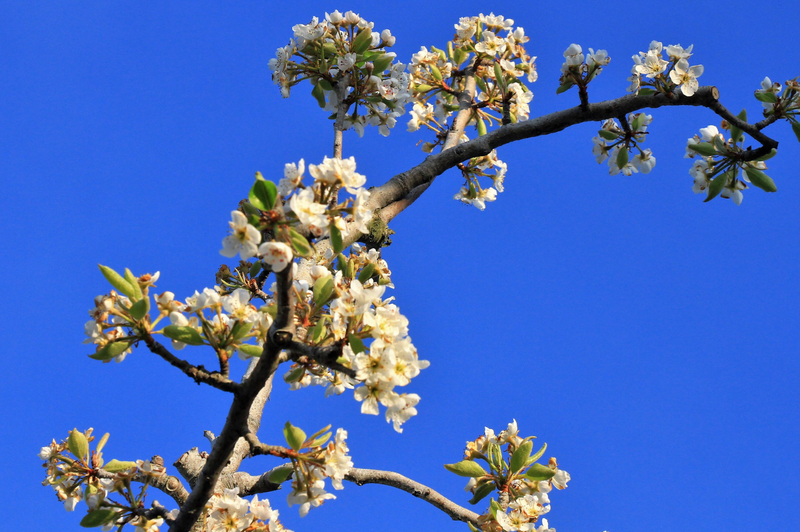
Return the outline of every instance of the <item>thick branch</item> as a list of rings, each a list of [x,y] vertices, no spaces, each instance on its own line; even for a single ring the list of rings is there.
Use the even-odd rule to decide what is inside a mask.
[[[398,488],[426,501],[443,511],[454,520],[469,522],[474,525],[478,525],[479,514],[456,504],[432,489],[395,472],[367,469],[353,468],[343,477],[349,481],[361,485],[373,483],[386,485]]]
[[[415,188],[429,184],[436,176],[468,159],[489,154],[495,148],[520,140],[554,133],[580,123],[602,121],[644,109],[668,106],[704,106],[736,126],[762,144],[767,153],[779,143],[760,132],[761,123],[754,125],[745,123],[734,116],[718,102],[718,90],[714,87],[702,87],[691,98],[679,93],[668,96],[660,93],[644,96],[630,95],[603,102],[590,104],[584,108],[580,106],[556,112],[537,118],[504,126],[488,134],[428,157],[422,163],[411,169],[395,176],[382,186],[372,189],[368,206],[373,209],[382,209],[407,197]]]
[[[333,157],[340,160],[342,156],[344,121],[349,105],[346,101],[347,95],[347,90],[350,80],[350,76],[348,72],[335,86],[334,90],[337,100],[337,115],[334,124],[334,142]]]
[[[216,372],[210,372],[200,367],[195,366],[186,361],[175,356],[161,344],[155,340],[150,334],[145,334],[144,339],[145,343],[151,352],[158,355],[190,377],[197,383],[204,383],[221,390],[234,393],[239,389],[239,385],[233,381]]]
[[[240,386],[231,405],[224,427],[214,442],[213,448],[196,480],[191,493],[184,504],[178,517],[170,527],[170,532],[188,532],[200,516],[207,502],[213,494],[221,474],[233,452],[238,439],[248,433],[248,419],[253,401],[277,369],[280,353],[291,341],[294,331],[294,305],[290,293],[292,281],[292,268],[288,267],[280,272],[276,272],[277,288],[276,294],[277,304],[277,315],[268,333],[263,352],[252,374]]]

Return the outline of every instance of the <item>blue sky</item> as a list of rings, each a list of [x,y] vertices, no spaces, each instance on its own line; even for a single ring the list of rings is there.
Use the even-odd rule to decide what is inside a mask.
[[[568,490],[554,494],[549,523],[562,531],[797,530],[799,401],[797,252],[800,232],[797,141],[785,121],[766,131],[780,142],[779,155],[768,163],[779,193],[747,190],[741,207],[721,199],[705,204],[691,191],[690,162],[683,158],[686,139],[720,118],[703,108],[655,110],[647,143],[659,161],[650,175],[614,176],[590,154],[597,123],[505,147],[498,154],[509,166],[505,192],[482,213],[452,200],[462,181],[456,172],[443,174],[417,203],[393,222],[394,243],[384,252],[415,347],[431,364],[407,390],[422,395],[419,412],[398,435],[379,417],[362,416],[351,394],[325,400],[321,389],[275,390],[262,422],[261,440],[277,444],[286,419],[312,432],[329,423],[346,428],[355,466],[396,470],[467,506],[462,480],[441,468],[460,459],[465,441],[517,419],[523,435],[535,434],[573,477]],[[691,63],[706,66],[700,85],[716,85],[727,108],[759,117],[761,106],[751,95],[766,74],[780,83],[799,74],[786,43],[800,19],[800,6],[761,11],[735,2],[683,6],[634,3],[516,4],[511,10],[469,1],[378,4],[155,2],[4,2],[0,8],[0,161],[3,244],[0,272],[9,285],[0,314],[6,329],[0,392],[5,406],[2,491],[18,530],[78,530],[79,513],[66,514],[49,489],[42,487],[37,449],[75,427],[111,433],[105,457],[130,460],[160,454],[168,464],[193,446],[207,447],[202,430],[220,431],[229,402],[226,394],[197,386],[142,348],[117,365],[88,360],[82,329],[94,296],[109,291],[96,263],[140,273],[162,271],[158,287],[183,298],[213,283],[231,210],[246,194],[256,170],[277,181],[286,162],[318,163],[332,151],[331,125],[302,85],[285,101],[270,80],[267,62],[291,36],[291,26],[334,9],[351,9],[397,36],[396,53],[404,62],[423,45],[445,46],[459,17],[494,10],[527,29],[529,52],[539,58],[532,117],[578,104],[576,91],[555,95],[563,51],[571,43],[608,51],[612,62],[589,88],[592,102],[624,95],[633,56],[652,41],[695,46]],[[303,520],[285,506],[285,491],[270,495],[286,526],[294,530],[467,530],[430,506],[390,487],[351,485]],[[344,149],[374,186],[423,159],[420,133],[406,133],[404,117],[387,140],[370,129],[363,139],[346,132]],[[196,363],[212,365],[208,352],[182,352]],[[255,474],[274,463],[260,457],[245,466]]]

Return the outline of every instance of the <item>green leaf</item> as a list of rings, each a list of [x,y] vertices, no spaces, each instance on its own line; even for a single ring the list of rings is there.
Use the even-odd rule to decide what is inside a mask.
[[[70,452],[78,458],[80,459],[84,459],[88,457],[89,450],[87,437],[75,428],[71,431],[67,441]]]
[[[773,148],[768,154],[761,156],[754,160],[759,161],[765,161],[770,159],[776,155],[777,154],[777,150]]]
[[[269,481],[276,484],[280,484],[287,480],[294,470],[291,464],[285,464],[280,466],[279,466],[269,472],[268,477],[267,477]]]
[[[318,278],[314,284],[313,289],[313,298],[315,306],[319,309],[320,308],[329,301],[334,291],[334,283],[332,275],[325,275],[325,276]]]
[[[260,212],[255,206],[247,202],[243,202],[240,204],[244,212],[248,217],[249,220],[251,220],[250,224],[255,225],[252,221],[258,220],[260,216]],[[261,173],[259,172],[256,174],[258,175]]]
[[[89,528],[102,526],[114,520],[120,515],[118,511],[110,509],[97,509],[89,512],[80,522],[80,526]]]
[[[148,312],[150,308],[150,304],[149,297],[144,297],[133,304],[130,309],[129,312],[132,318],[136,321],[141,320]]]
[[[306,238],[294,229],[290,227],[289,230],[289,234],[292,247],[298,256],[307,257],[312,253],[313,247]]]
[[[333,432],[328,432],[316,438],[310,437],[308,447],[312,448],[315,447],[319,447],[325,445],[330,438]]]
[[[480,530],[474,526],[471,522],[467,521],[467,524],[471,532],[480,532]]]
[[[138,282],[138,278],[132,274],[132,272],[126,267],[124,279],[129,283],[132,288],[133,292],[133,296],[130,298],[134,301],[137,301],[143,297],[141,289]]]
[[[186,344],[195,346],[204,345],[203,337],[193,328],[189,326],[184,326],[168,325],[161,331],[166,337]]]
[[[353,40],[351,44],[351,52],[358,54],[363,54],[370,46],[372,42],[372,34],[371,29],[367,28],[360,31]]]
[[[640,88],[638,92],[638,96],[646,96],[654,94],[658,91],[648,88]]]
[[[378,73],[382,73],[389,68],[393,61],[394,57],[388,54],[382,54],[373,60],[374,69],[373,72]]]
[[[263,348],[259,346],[250,344],[242,344],[237,346],[237,350],[243,353],[248,356],[253,357],[260,357],[263,351]]]
[[[325,99],[324,91],[321,85],[318,83],[313,86],[311,93],[313,97],[317,100],[318,105],[323,109],[327,103]]]
[[[443,77],[441,72],[436,65],[431,64],[430,66],[429,64],[430,71],[433,78],[438,81],[442,81]]]
[[[551,469],[545,465],[534,463],[524,474],[525,478],[534,481],[539,481],[548,480],[555,475],[555,470]]]
[[[358,277],[359,282],[364,283],[372,277],[375,271],[375,264],[370,262],[366,264],[359,274]]]
[[[347,258],[342,254],[337,255],[337,267],[342,273],[343,277],[350,279],[354,278],[353,277],[353,270],[352,266]]]
[[[495,79],[498,85],[501,89],[504,94],[505,92],[505,81],[503,71],[501,65],[496,60],[493,66],[495,75]]]
[[[736,143],[743,139],[743,133],[741,129],[732,124],[731,125],[731,136],[732,142]],[[746,108],[739,113],[738,118],[743,121],[747,122]]]
[[[477,121],[476,128],[479,136],[483,136],[487,134],[487,128],[485,122],[482,118],[479,117]]]
[[[320,78],[319,80],[318,78],[317,84],[322,87],[323,90],[329,91],[333,90],[333,86],[325,79],[324,78]]]
[[[339,254],[343,250],[344,246],[342,236],[340,231],[335,225],[331,224],[330,227],[330,235],[332,247],[335,254]]]
[[[419,84],[414,87],[414,91],[418,92],[419,93],[424,93],[432,90],[434,88],[430,85],[426,84]]]
[[[488,475],[488,474],[480,465],[473,461],[469,460],[464,460],[457,463],[444,465],[445,469],[460,476],[467,477],[480,477]]]
[[[791,124],[792,129],[796,136],[799,142],[800,140],[800,124],[796,121],[792,121]]]
[[[527,460],[525,465],[527,466],[533,463],[541,457],[544,453],[547,447],[547,443],[544,443],[542,447],[534,454]]]
[[[106,266],[98,264],[99,269],[108,282],[120,293],[132,299],[134,294],[133,287],[121,276],[114,270]]]
[[[251,188],[248,198],[249,198],[251,204],[263,211],[268,211],[273,209],[278,193],[275,184],[262,178],[263,179],[257,179]]]
[[[512,473],[518,473],[524,466],[531,454],[533,445],[531,441],[524,441],[514,452],[510,460],[509,468]]]
[[[476,83],[481,90],[482,92],[486,93],[488,92],[485,80],[484,79],[480,77],[476,77],[475,79]]]
[[[701,142],[696,144],[688,144],[687,147],[703,156],[713,156],[717,155],[717,151],[713,144],[706,142]]]
[[[629,156],[628,149],[623,146],[618,152],[616,159],[616,164],[618,168],[622,169],[627,165],[629,160]]]
[[[242,321],[237,321],[231,330],[231,334],[234,340],[240,340],[245,337],[249,333],[253,326],[253,323],[250,323]]]
[[[490,502],[490,511],[493,518],[496,519],[496,515],[498,511],[502,513],[502,510],[497,502],[492,498]]]
[[[753,185],[767,192],[776,192],[777,190],[775,183],[770,177],[760,170],[752,167],[745,167],[744,169],[745,173]]]
[[[296,382],[301,379],[305,372],[305,367],[301,366],[296,368],[285,374],[284,373],[283,379],[285,382],[290,384]]]
[[[262,266],[261,261],[257,261],[253,263],[249,269],[249,275],[252,279],[252,277],[256,277],[257,275],[261,270]]]
[[[632,124],[630,126],[633,131],[637,131],[641,125],[643,121],[644,117],[644,113],[637,113]]]
[[[96,453],[100,453],[109,439],[110,435],[109,433],[105,433],[104,435],[99,441],[96,445]]]
[[[314,344],[318,345],[322,342],[326,335],[327,329],[324,317],[317,322],[312,330],[311,335],[312,340]]]
[[[129,470],[137,466],[136,462],[128,461],[121,461],[113,459],[106,464],[103,469],[111,473],[115,473]]]
[[[617,133],[609,130],[603,129],[602,129],[598,131],[598,135],[602,138],[606,140],[610,140],[612,141],[618,139],[620,135]]]
[[[110,360],[121,354],[129,348],[132,342],[125,340],[119,341],[107,343],[106,345],[94,354],[89,355],[90,358],[103,361]]]
[[[712,180],[708,187],[707,197],[703,202],[707,202],[711,200],[721,193],[722,190],[727,183],[728,182],[729,172],[724,172]]]
[[[473,497],[469,501],[470,504],[476,504],[490,494],[495,490],[495,486],[492,482],[488,482],[479,486],[475,491]]]
[[[469,54],[460,48],[455,48],[453,56],[453,61],[457,67],[458,66],[461,65],[467,58]]]
[[[349,343],[351,348],[355,354],[361,353],[366,351],[364,344],[360,338],[353,334],[349,334]]]
[[[769,103],[777,103],[777,97],[774,93],[770,92],[764,92],[756,91],[754,94],[756,99],[762,102]]]
[[[294,426],[288,421],[287,421],[283,430],[286,441],[291,448],[296,451],[301,448],[306,439],[306,434],[299,428]]]
[[[567,91],[568,90],[575,84],[570,81],[568,81],[558,87],[556,91],[556,94],[560,94]]]

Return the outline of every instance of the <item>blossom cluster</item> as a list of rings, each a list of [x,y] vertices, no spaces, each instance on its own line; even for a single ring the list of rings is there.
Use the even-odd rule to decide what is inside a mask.
[[[91,428],[84,432],[73,429],[67,440],[57,443],[54,439],[49,446],[42,447],[38,455],[46,471],[46,477],[42,484],[51,486],[67,511],[74,511],[80,501],[85,501],[87,512],[80,524],[85,527],[101,527],[104,532],[116,529],[121,530],[127,525],[135,526],[135,532],[157,532],[165,520],[161,517],[148,517],[142,509],[148,483],[143,484],[139,493],[133,493],[130,480],[136,475],[155,476],[164,474],[164,467],[141,459],[135,462],[112,460],[106,463],[103,459],[102,451],[109,437],[106,433],[97,443],[92,451],[88,445],[95,440]],[[178,510],[167,512],[161,513],[173,521],[177,516]]]
[[[521,77],[533,83],[538,75],[535,66],[535,57],[529,56],[523,45],[529,40],[522,27],[513,27],[514,20],[492,14],[473,17],[462,17],[455,26],[456,34],[444,49],[421,47],[420,51],[414,54],[408,68],[412,85],[417,97],[407,129],[413,132],[423,125],[437,133],[437,141],[423,143],[423,151],[430,152],[447,138],[447,119],[460,108],[457,98],[465,89],[467,81],[465,64],[472,64],[478,91],[474,102],[476,106],[469,123],[475,126],[481,136],[486,132],[486,123],[501,122],[506,118],[512,122],[528,119],[529,104],[534,95],[522,82]]]
[[[493,150],[488,155],[474,158],[464,164],[460,168],[465,179],[465,184],[454,197],[454,199],[473,206],[481,210],[485,210],[485,203],[495,201],[497,194],[504,191],[504,180],[507,169],[507,164],[497,158],[497,150]],[[491,178],[492,186],[486,188],[482,188],[479,181],[480,176]]]
[[[693,96],[699,87],[698,77],[703,73],[704,69],[702,65],[689,66],[688,59],[692,54],[693,44],[685,49],[679,45],[670,45],[664,48],[662,43],[654,40],[650,44],[648,52],[640,52],[632,57],[634,64],[631,71],[632,75],[628,79],[631,83],[627,90],[633,93],[643,95],[659,92],[667,94],[672,93],[676,87],[680,86],[681,92],[686,96]],[[668,59],[663,58],[664,51]]]
[[[282,526],[278,519],[280,511],[272,509],[268,499],[260,500],[256,494],[250,502],[238,496],[239,487],[225,490],[220,493],[215,493],[208,502],[204,513],[201,519],[201,529],[205,532],[241,532],[245,530],[255,532],[292,532]]]
[[[346,389],[354,389],[354,398],[361,403],[361,413],[379,415],[379,403],[386,408],[385,416],[397,432],[402,432],[401,424],[417,413],[415,406],[421,400],[417,394],[397,393],[394,388],[407,386],[430,362],[420,359],[408,335],[408,320],[390,298],[383,299],[386,287],[390,286],[390,271],[378,251],[353,244],[349,258],[339,254],[335,263],[314,266],[311,273],[315,280],[312,291],[307,284],[298,288],[297,317],[299,322],[308,327],[310,344],[321,346],[344,343],[342,356],[338,362],[355,373],[354,377],[310,361],[298,361],[283,377],[295,389],[311,385],[327,385],[326,396],[342,394]]]
[[[696,159],[689,171],[694,181],[693,188],[694,193],[707,192],[705,201],[709,201],[718,195],[723,198],[730,199],[737,205],[741,204],[743,198],[742,191],[748,189],[748,184],[752,184],[768,192],[773,192],[777,190],[773,180],[762,171],[768,169],[764,161],[775,154],[775,149],[767,155],[752,161],[744,161],[741,157],[744,136],[739,128],[731,127],[727,122],[723,122],[723,128],[731,130],[731,137],[727,140],[715,125],[700,129],[700,134],[688,139],[685,158]],[[743,111],[738,117],[746,121],[746,115]],[[739,180],[740,170],[744,171]]]
[[[584,92],[589,82],[602,72],[602,67],[609,64],[610,58],[606,50],[599,50],[596,52],[591,48],[589,48],[589,54],[585,55],[580,45],[573,43],[565,50],[564,55],[565,61],[562,65],[560,83],[557,93],[561,93],[576,85]]]
[[[475,504],[495,491],[500,493],[499,501],[491,499],[489,509],[478,519],[482,530],[495,532],[504,531],[531,531],[544,532],[551,530],[546,519],[542,519],[539,529],[534,527],[537,519],[551,510],[549,495],[553,488],[565,489],[570,478],[569,473],[558,468],[555,458],[551,458],[547,466],[537,463],[546,450],[545,444],[537,452],[532,454],[534,437],[520,438],[517,424],[515,419],[506,429],[497,434],[487,427],[482,435],[473,441],[467,442],[463,461],[445,466],[449,471],[470,478],[464,490],[474,494],[470,503]],[[489,470],[478,464],[478,460],[485,462]],[[503,458],[503,445],[507,458]]]
[[[323,21],[314,16],[309,24],[298,24],[293,27],[294,37],[287,46],[278,49],[275,57],[269,63],[274,83],[280,86],[283,97],[288,97],[292,86],[307,78],[314,86],[312,94],[323,108],[336,116],[343,111],[344,128],[353,128],[362,136],[366,125],[378,126],[381,134],[386,136],[396,123],[396,118],[405,112],[405,105],[414,98],[409,89],[409,78],[402,63],[395,63],[396,54],[385,51],[396,42],[389,29],[380,32],[372,31],[375,25],[350,10],[344,14],[336,11],[326,14]],[[353,112],[346,114],[352,105]],[[359,115],[359,106],[363,109]]]
[[[787,80],[783,88],[780,83],[772,82],[769,77],[765,77],[761,84],[761,89],[755,91],[755,97],[761,102],[764,109],[763,113],[765,117],[769,117],[774,116],[778,118],[786,118],[791,124],[793,131],[800,142],[800,120],[797,119],[800,114],[800,84],[797,77],[791,80]]]
[[[626,122],[622,128],[615,119],[609,119],[605,121],[597,136],[592,138],[594,154],[598,163],[608,160],[609,172],[611,176],[621,173],[627,176],[640,172],[646,174],[654,168],[656,160],[650,149],[641,149],[640,145],[646,138],[647,128],[652,121],[652,115],[641,113],[631,113],[626,118]],[[630,156],[634,149],[639,152],[633,157]]]

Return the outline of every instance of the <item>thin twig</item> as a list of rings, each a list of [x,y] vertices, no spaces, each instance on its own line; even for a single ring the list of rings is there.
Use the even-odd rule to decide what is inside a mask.
[[[373,483],[391,486],[407,492],[431,504],[444,512],[454,520],[472,523],[474,525],[478,525],[479,514],[458,505],[432,489],[422,484],[395,472],[357,468],[353,468],[344,476],[345,480],[361,485]]]
[[[195,382],[207,384],[213,387],[227,392],[236,393],[240,385],[217,372],[210,372],[200,367],[195,366],[186,361],[175,356],[165,347],[154,339],[149,333],[144,336],[144,341],[150,351],[161,357],[169,363],[179,369],[185,374],[192,378]]]

